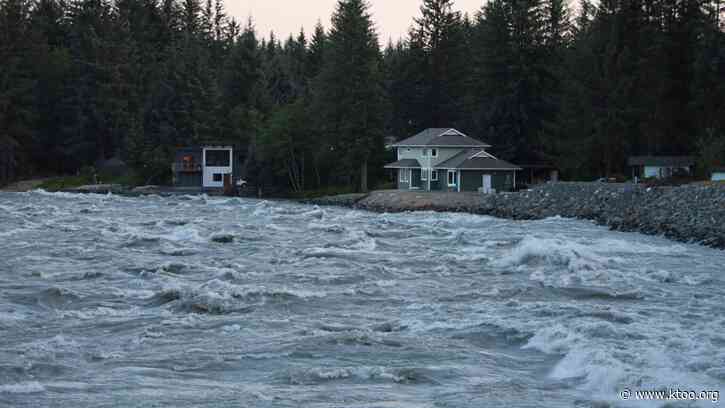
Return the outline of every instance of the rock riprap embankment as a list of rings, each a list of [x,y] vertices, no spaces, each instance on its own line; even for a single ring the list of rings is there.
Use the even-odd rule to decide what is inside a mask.
[[[699,183],[676,187],[665,187],[649,188],[644,185],[592,183],[553,183],[540,186],[528,191],[490,195],[471,193],[452,194],[402,191],[377,191],[364,196],[329,197],[312,201],[317,204],[346,206],[378,212],[395,212],[423,210],[472,213],[520,220],[541,219],[557,216],[592,220],[614,230],[639,232],[654,235],[662,235],[678,241],[695,242],[714,247],[725,249],[725,183]]]

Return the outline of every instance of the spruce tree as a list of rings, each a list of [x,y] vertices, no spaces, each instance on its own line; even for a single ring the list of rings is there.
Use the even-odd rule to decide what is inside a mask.
[[[358,185],[362,191],[367,191],[369,170],[376,171],[382,164],[384,114],[382,86],[381,57],[377,37],[367,3],[363,0],[339,0],[332,18],[332,23],[323,68],[316,84],[317,100],[316,112],[322,120],[320,130],[328,140],[338,159],[339,173],[348,176],[353,185]]]
[[[424,55],[423,65],[419,67],[424,76],[421,98],[423,102],[417,121],[424,127],[452,127],[457,125],[461,120],[465,91],[466,68],[468,64],[466,56],[466,43],[465,30],[460,13],[453,10],[453,0],[423,0],[421,11],[422,16],[414,20],[415,24],[410,34],[411,47]]]

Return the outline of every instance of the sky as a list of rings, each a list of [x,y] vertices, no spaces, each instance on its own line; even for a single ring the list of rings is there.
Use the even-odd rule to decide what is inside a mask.
[[[307,34],[311,33],[318,20],[328,29],[330,25],[330,17],[338,0],[226,0],[227,13],[243,23],[251,16],[259,35],[267,38],[270,31],[274,31],[277,38],[286,38],[292,33],[297,34],[303,26]],[[367,0],[371,6],[370,11],[376,24],[376,28],[382,44],[386,44],[389,38],[396,40],[407,35],[408,29],[413,22],[413,18],[421,15],[419,10],[422,0]],[[472,16],[483,6],[484,0],[455,0],[455,8],[463,12],[468,12]]]

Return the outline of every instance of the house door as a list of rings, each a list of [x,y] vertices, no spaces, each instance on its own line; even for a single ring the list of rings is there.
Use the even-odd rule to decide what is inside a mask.
[[[410,188],[413,189],[421,189],[422,185],[421,176],[421,169],[412,169],[411,171]]]
[[[492,176],[489,174],[484,174],[482,178],[482,187],[483,187],[482,191],[484,194],[488,194],[492,193]]]

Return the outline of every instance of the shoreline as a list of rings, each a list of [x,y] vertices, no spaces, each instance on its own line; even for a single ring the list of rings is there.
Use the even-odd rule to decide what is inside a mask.
[[[538,186],[528,191],[490,195],[474,193],[459,193],[455,194],[401,191],[374,191],[368,194],[354,194],[306,200],[302,202],[316,205],[345,207],[380,213],[392,213],[414,211],[426,211],[468,213],[515,220],[538,220],[558,216],[592,221],[613,231],[634,232],[664,237],[675,241],[698,244],[719,249],[725,249],[725,183],[698,183],[675,187],[647,187],[642,185],[568,182],[562,182]]]

